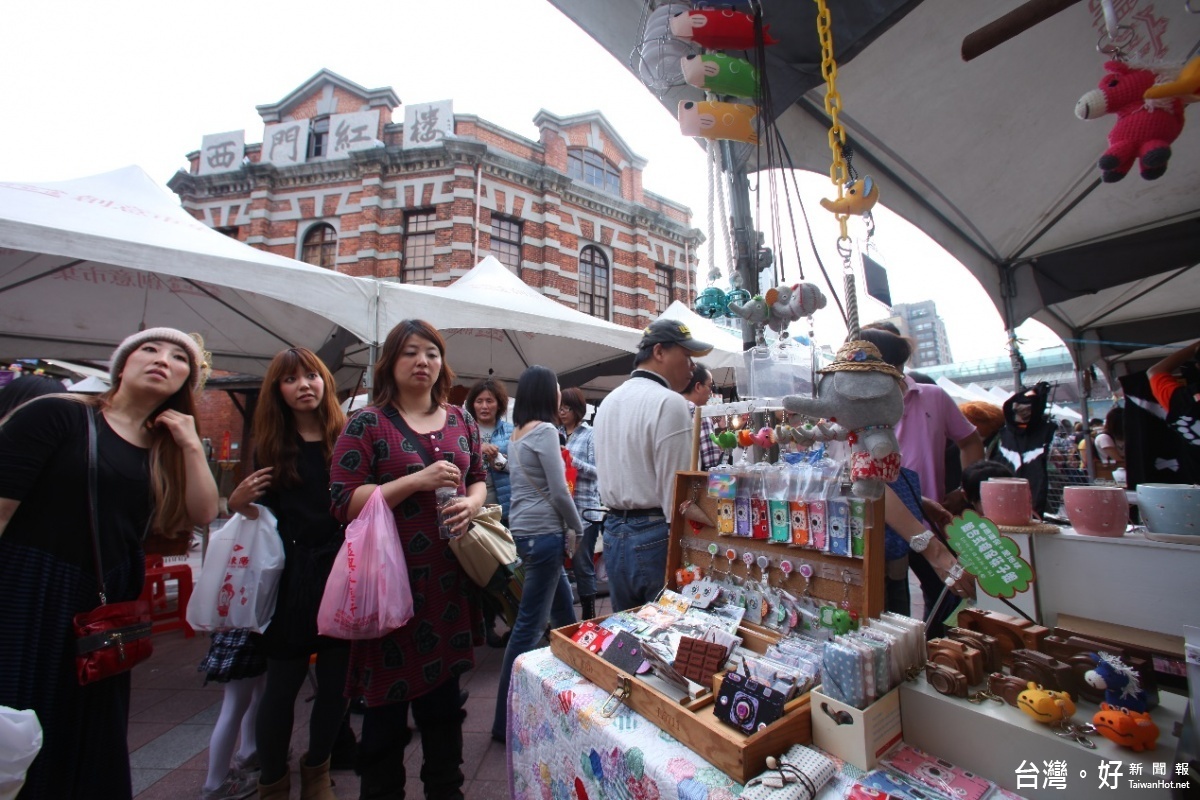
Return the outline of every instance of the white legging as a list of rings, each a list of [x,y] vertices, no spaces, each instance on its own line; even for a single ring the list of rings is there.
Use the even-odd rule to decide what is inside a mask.
[[[221,710],[210,740],[208,774],[203,789],[207,791],[215,790],[221,785],[229,771],[236,744],[240,743],[237,753],[239,759],[247,759],[256,753],[255,727],[259,704],[262,697],[266,674],[255,677],[230,681],[224,684],[224,693]]]

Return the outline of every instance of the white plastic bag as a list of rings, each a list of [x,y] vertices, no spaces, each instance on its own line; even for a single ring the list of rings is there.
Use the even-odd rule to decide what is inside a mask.
[[[324,591],[317,618],[318,633],[340,639],[376,639],[406,624],[412,617],[414,608],[407,567],[392,511],[383,498],[382,490],[376,488],[358,516],[346,528],[344,542],[336,557]]]
[[[0,705],[0,800],[14,800],[24,784],[27,770],[42,747],[43,731],[35,712],[31,710],[17,710]]]
[[[217,532],[208,545],[204,566],[187,608],[186,619],[194,629],[206,631],[224,631],[242,628],[261,633],[266,629],[274,612],[281,574],[284,566],[284,551],[273,514],[264,506],[256,506],[260,513],[255,521],[237,513]]]

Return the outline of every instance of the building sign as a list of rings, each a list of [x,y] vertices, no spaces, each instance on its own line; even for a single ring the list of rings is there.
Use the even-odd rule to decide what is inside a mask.
[[[379,109],[371,111],[331,115],[327,137],[326,159],[347,158],[352,151],[368,149],[378,146],[379,118]]]
[[[207,175],[233,171],[241,168],[244,156],[244,130],[205,135],[202,139],[199,164],[199,175]]]
[[[291,166],[305,162],[309,130],[309,119],[303,119],[289,122],[266,125],[264,130],[261,161],[280,167]]]
[[[403,136],[403,148],[410,149],[439,145],[442,139],[454,136],[454,121],[451,100],[406,106]]]

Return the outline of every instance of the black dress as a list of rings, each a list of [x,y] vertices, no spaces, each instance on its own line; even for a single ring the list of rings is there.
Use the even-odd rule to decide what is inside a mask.
[[[87,406],[70,399],[41,398],[18,410],[0,429],[0,497],[21,502],[0,538],[0,682],[0,705],[35,710],[44,729],[44,746],[29,771],[20,800],[72,798],[130,798],[132,793],[127,740],[130,686],[130,672],[80,687],[76,681],[72,617],[99,605],[89,530],[87,490]],[[97,413],[99,534],[109,602],[132,600],[140,595],[145,573],[141,539],[150,514],[148,451],[123,440]]]
[[[326,582],[344,538],[343,527],[330,513],[329,488],[329,464],[323,454],[321,442],[300,442],[297,462],[300,484],[267,492],[260,502],[275,514],[285,551],[285,560],[276,607],[270,624],[263,635],[263,644],[268,657],[283,659],[296,658],[333,647],[349,648],[349,642],[317,635],[316,617]]]

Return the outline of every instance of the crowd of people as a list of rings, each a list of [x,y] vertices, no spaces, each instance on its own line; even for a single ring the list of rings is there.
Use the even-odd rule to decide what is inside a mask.
[[[279,352],[267,369],[253,419],[254,467],[228,497],[228,509],[254,520],[265,507],[275,516],[286,556],[275,612],[264,635],[239,630],[214,635],[202,669],[227,688],[212,736],[203,798],[288,798],[294,705],[315,653],[316,694],[300,766],[302,798],[336,798],[329,775],[335,747],[348,736],[348,697],[362,704],[363,721],[355,759],[363,798],[403,798],[410,714],[423,740],[420,779],[430,800],[462,798],[464,694],[458,680],[475,665],[474,647],[486,641],[505,650],[491,734],[499,742],[509,735],[508,687],[516,658],[537,646],[548,630],[577,620],[565,559],[570,559],[584,618],[594,617],[597,586],[593,552],[601,539],[614,612],[654,600],[664,583],[675,473],[689,467],[694,414],[714,393],[712,372],[694,360],[712,350],[676,321],[658,320],[644,330],[630,378],[608,396],[588,425],[586,399],[578,388],[562,389],[553,370],[533,365],[520,375],[510,424],[505,384],[489,378],[472,386],[462,407],[448,402],[455,376],[442,334],[423,320],[405,320],[390,330],[374,367],[374,402],[347,418],[338,405],[331,373],[314,353],[299,347]],[[112,389],[94,399],[58,393],[21,404],[0,423],[0,579],[7,588],[0,618],[0,705],[36,710],[45,732],[43,750],[30,769],[21,798],[89,797],[100,784],[110,798],[131,796],[126,730],[130,703],[129,672],[82,686],[75,673],[72,618],[97,606],[100,572],[108,602],[137,599],[143,587],[145,537],[185,536],[218,515],[218,497],[195,421],[195,396],[209,367],[201,342],[177,330],[154,327],[129,336],[112,355]],[[993,457],[1005,412],[959,407],[938,387],[905,376],[904,413],[895,430],[903,453],[900,477],[886,488],[886,606],[907,615],[910,568],[920,581],[933,636],[957,601],[975,592],[941,533],[953,513],[979,505],[981,481],[1013,472]],[[415,614],[409,623],[377,639],[342,641],[317,633],[318,605],[348,524],[377,490],[394,515],[409,572]],[[485,504],[499,504],[524,566],[523,592],[502,639],[495,632],[499,609],[465,577],[438,525],[459,536]],[[1124,464],[1122,416],[1117,407],[1092,439],[1082,430],[1057,429],[1050,460],[1065,469],[1088,469],[1087,459]],[[1154,390],[1177,417],[1193,408],[1173,372],[1197,347],[1151,370]],[[861,331],[887,363],[903,370],[912,344],[884,323]],[[98,500],[99,566],[89,544],[89,504]],[[701,451],[702,467],[713,467],[721,452]],[[438,489],[452,489],[456,500],[438,507]],[[89,474],[97,474],[99,491],[89,490]],[[938,606],[947,585],[955,596]]]

